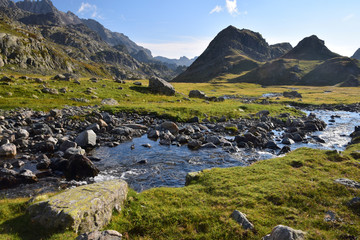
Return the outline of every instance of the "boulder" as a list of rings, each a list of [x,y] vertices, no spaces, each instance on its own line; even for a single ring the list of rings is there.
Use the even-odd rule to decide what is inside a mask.
[[[205,93],[199,90],[191,90],[189,93],[189,97],[192,98],[208,99],[207,98],[207,97]]]
[[[232,218],[242,226],[244,230],[250,229],[254,229],[254,227],[252,223],[246,218],[246,215],[237,210],[235,210],[231,215],[230,217]]]
[[[339,178],[341,179],[336,179],[335,182],[348,187],[356,188],[360,188],[360,182],[356,182],[356,181],[344,178]]]
[[[96,145],[96,139],[97,137],[94,131],[92,130],[86,130],[79,134],[75,141],[79,146],[83,147],[87,147],[91,146],[92,147]]]
[[[16,138],[18,139],[22,138],[20,139],[28,139],[29,137],[29,132],[27,130],[23,129],[19,129],[16,134]]]
[[[185,186],[186,186],[190,185],[192,181],[197,181],[199,179],[202,172],[200,171],[196,172],[191,172],[187,173],[185,181]]]
[[[60,151],[61,151],[65,152],[67,149],[72,148],[76,148],[77,146],[77,144],[76,143],[69,140],[65,140],[60,146]]]
[[[279,225],[275,227],[270,234],[262,238],[262,240],[303,240],[305,239],[305,235],[306,233],[300,230],[295,230],[287,226]]]
[[[166,130],[168,130],[172,133],[170,134],[174,134],[174,135],[179,133],[179,127],[173,122],[168,121],[163,123],[162,123],[161,127]]]
[[[116,102],[116,100],[111,98],[106,98],[108,99],[103,99],[101,103],[101,104],[105,105],[109,105],[114,106],[112,105],[117,105],[119,104],[117,100]]]
[[[0,146],[0,157],[12,157],[16,156],[17,152],[17,150],[15,145],[11,143],[6,143],[8,144],[2,144],[4,145]]]
[[[89,177],[94,177],[98,175],[99,171],[93,163],[86,156],[77,154],[79,155],[74,155],[70,157],[69,162],[68,168],[66,169],[65,174],[67,180],[78,180],[76,181],[82,180]]]
[[[120,240],[122,239],[122,235],[118,232],[114,230],[107,230],[102,232],[98,231],[94,231],[89,233],[87,233],[82,234],[76,238],[76,240]]]
[[[86,151],[85,153],[85,150],[80,147],[71,147],[67,149],[66,150],[64,154],[64,157],[67,158],[69,158],[74,155],[85,155]]]
[[[166,95],[171,96],[175,95],[175,89],[171,84],[164,80],[160,78],[156,77],[153,77],[149,79],[149,87],[148,87],[151,92]]]
[[[283,96],[287,98],[302,98],[302,95],[296,91],[285,91],[287,92],[283,92]]]
[[[188,148],[194,150],[198,149],[202,146],[202,142],[198,140],[192,140],[188,142]]]
[[[148,138],[152,139],[156,139],[159,138],[160,134],[161,133],[157,130],[150,130],[147,135],[148,137]]]
[[[70,229],[78,233],[82,233],[94,231],[101,229],[107,224],[108,224],[112,216],[113,209],[120,211],[125,200],[126,200],[128,189],[127,183],[122,180],[112,180],[104,182],[87,185],[71,189],[40,202],[36,202],[28,207],[28,211],[32,219],[32,221],[38,223],[46,228],[53,229]]]

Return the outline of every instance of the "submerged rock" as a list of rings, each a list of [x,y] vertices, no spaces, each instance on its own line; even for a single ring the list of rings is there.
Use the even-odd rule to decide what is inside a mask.
[[[33,221],[38,223],[44,227],[50,229],[70,229],[76,232],[82,233],[86,232],[95,231],[103,228],[110,220],[112,215],[113,209],[120,211],[127,196],[128,186],[126,182],[122,180],[112,180],[110,181],[87,185],[68,190],[43,201],[32,204],[28,209],[28,211]]]

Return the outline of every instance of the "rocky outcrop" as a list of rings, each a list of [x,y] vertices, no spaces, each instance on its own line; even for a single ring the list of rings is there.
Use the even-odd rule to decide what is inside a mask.
[[[270,234],[262,238],[262,240],[305,240],[305,237],[306,233],[300,230],[295,230],[289,227],[281,225],[279,225],[275,227]]]
[[[161,78],[153,77],[149,79],[149,87],[148,87],[151,92],[166,95],[171,96],[175,95],[175,89],[171,84]]]
[[[76,232],[83,233],[99,230],[109,223],[112,215],[113,209],[120,211],[125,200],[126,200],[128,189],[127,182],[120,180],[114,180],[110,181],[87,185],[68,190],[43,201],[32,204],[28,209],[28,211],[33,221],[36,222],[46,228],[53,229],[70,229]]]

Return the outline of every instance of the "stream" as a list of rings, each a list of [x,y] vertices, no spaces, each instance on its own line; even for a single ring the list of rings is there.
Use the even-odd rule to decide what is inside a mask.
[[[106,180],[119,178],[127,181],[131,188],[139,192],[155,187],[184,187],[186,174],[188,173],[216,167],[222,168],[238,166],[246,166],[256,161],[269,159],[277,156],[273,150],[248,150],[240,149],[234,153],[229,153],[220,148],[210,149],[190,150],[186,145],[182,146],[166,146],[160,145],[158,141],[149,140],[145,134],[144,136],[137,138],[113,148],[105,147],[101,147],[95,150],[93,156],[104,160],[95,164],[101,171],[99,175],[93,179],[97,182]],[[351,112],[317,110],[312,112],[319,118],[327,123],[327,127],[324,131],[314,132],[306,139],[309,143],[296,143],[290,146],[292,150],[303,147],[343,151],[351,139],[349,135],[354,131],[354,127],[360,124],[360,114]],[[283,132],[273,131],[275,142]],[[326,143],[320,143],[314,140],[314,136],[320,137]],[[277,144],[280,148],[284,146],[279,140]],[[143,144],[150,144],[152,148],[144,147]],[[311,113],[308,111],[303,111],[307,114]],[[232,137],[227,137],[231,140]]]

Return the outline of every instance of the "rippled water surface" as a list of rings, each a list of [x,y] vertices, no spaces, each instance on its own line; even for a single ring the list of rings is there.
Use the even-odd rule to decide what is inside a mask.
[[[139,192],[150,188],[163,186],[176,187],[184,186],[187,173],[215,167],[223,167],[244,166],[254,161],[262,160],[272,158],[276,156],[270,151],[249,151],[241,150],[235,153],[228,153],[221,148],[213,149],[202,149],[195,151],[189,150],[186,145],[181,147],[175,146],[162,146],[156,141],[149,140],[146,135],[130,142],[124,143],[114,148],[102,147],[96,150],[94,156],[104,160],[96,164],[101,169],[101,173],[94,181],[101,181],[114,178],[120,178],[126,180],[132,188]],[[301,147],[309,147],[314,148],[343,150],[350,140],[349,135],[353,131],[355,126],[360,125],[360,115],[357,113],[325,111],[313,111],[318,117],[325,121],[328,125],[325,131],[312,133],[312,136],[317,136],[325,140],[326,143],[318,143],[313,140],[311,136],[308,137],[309,144],[297,143],[291,146],[292,150]],[[150,144],[152,148],[146,148],[141,145]],[[283,134],[280,132],[275,132],[275,137]],[[278,146],[284,146],[278,142]],[[135,148],[131,149],[132,144]]]

